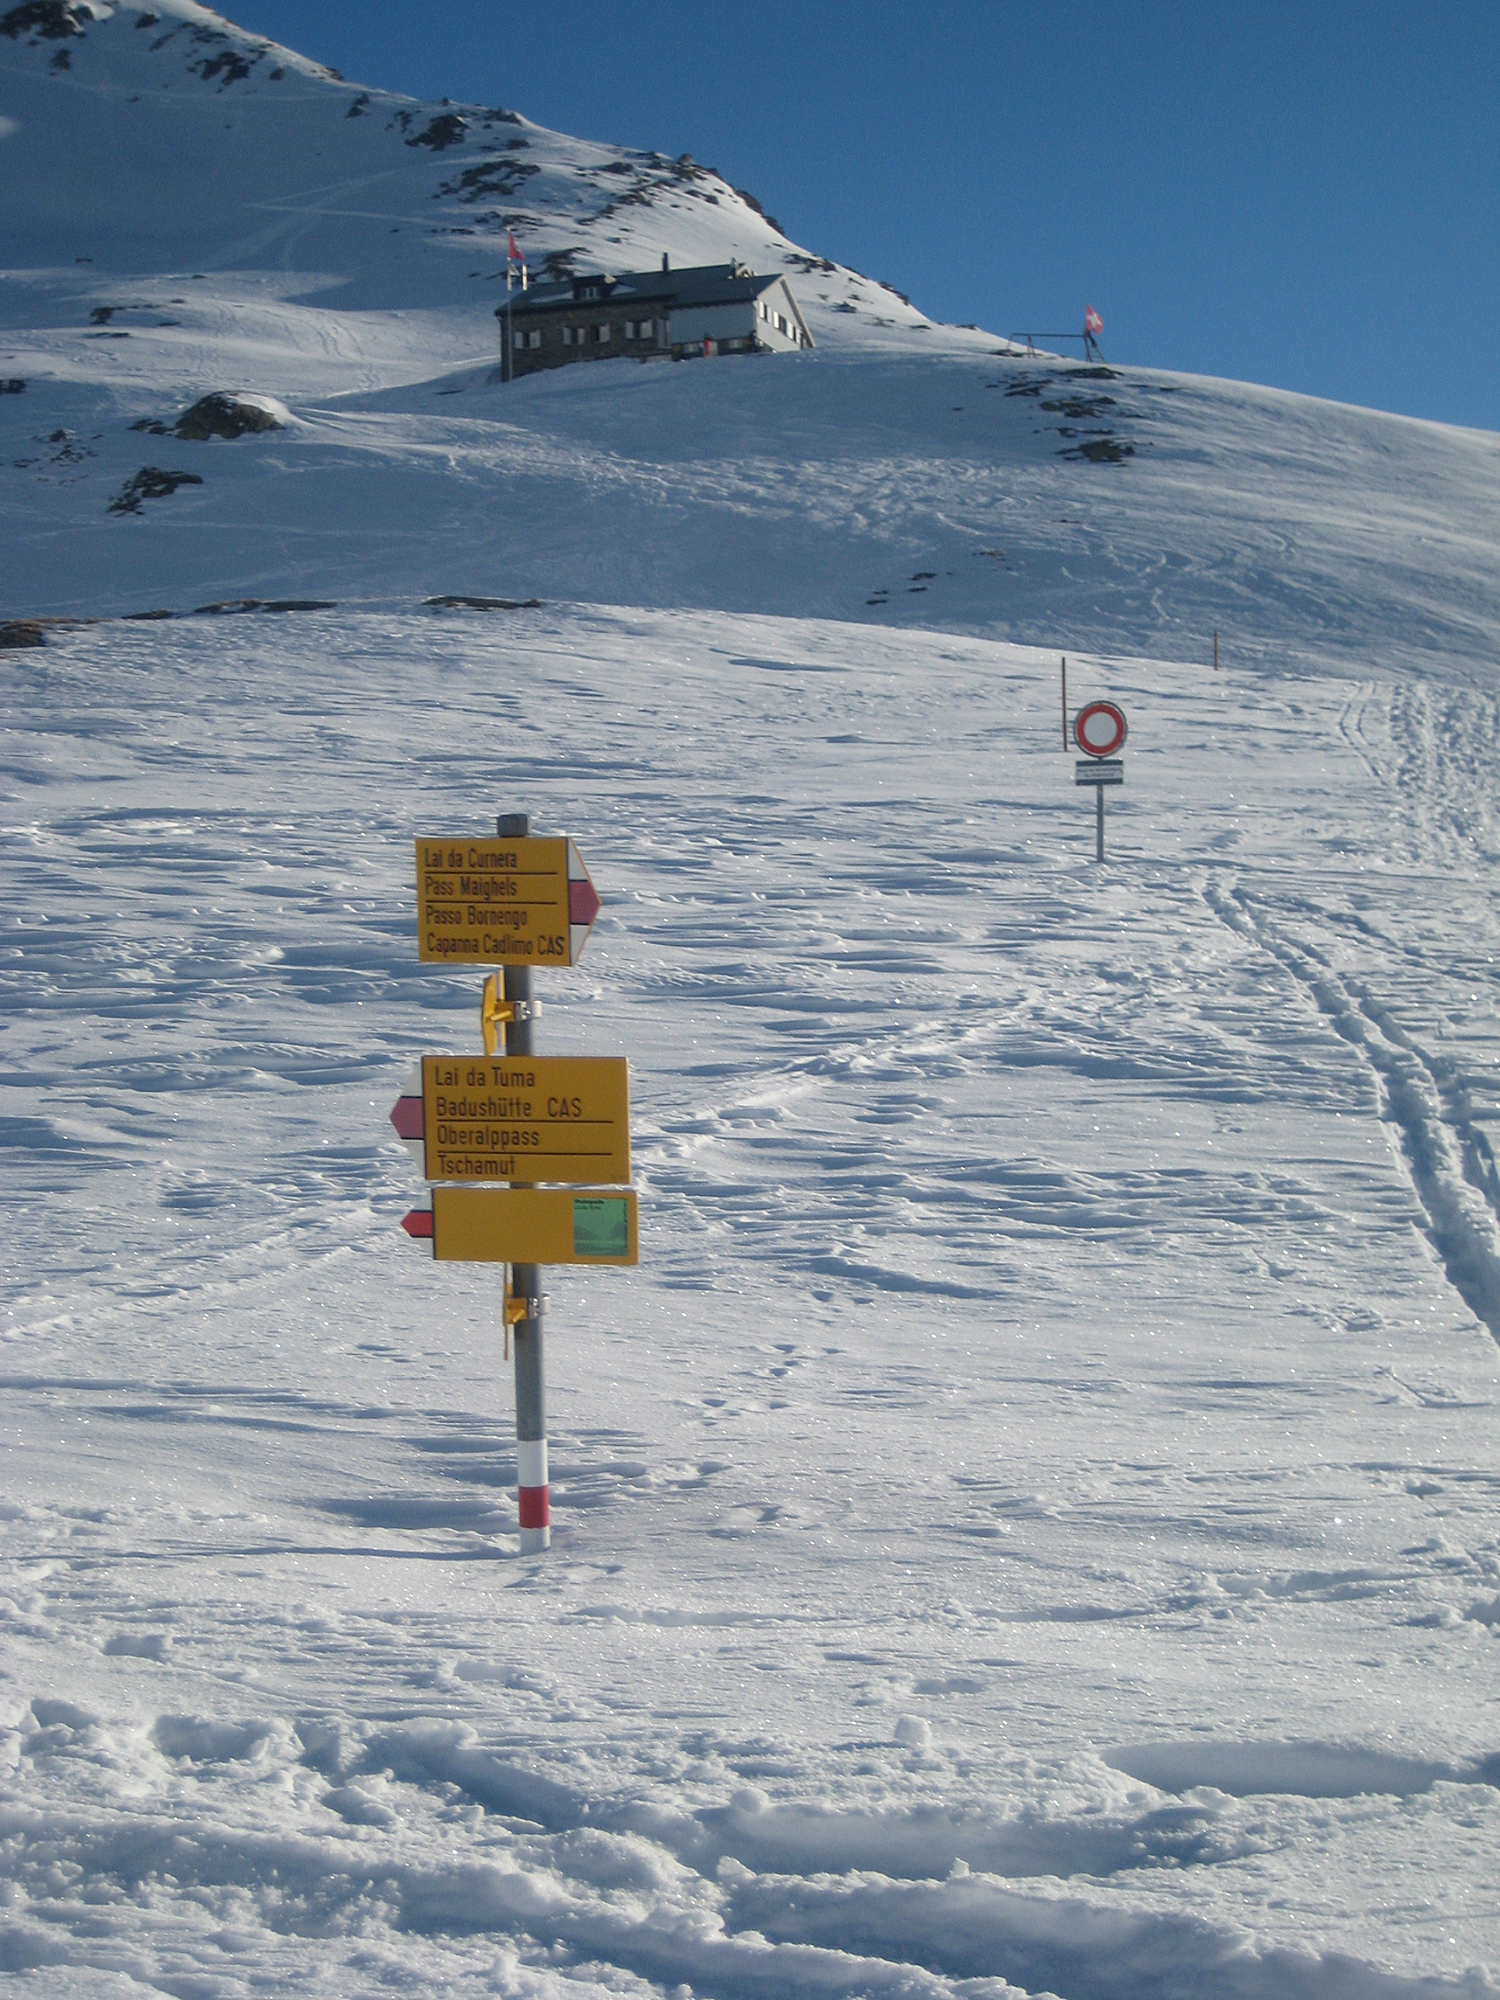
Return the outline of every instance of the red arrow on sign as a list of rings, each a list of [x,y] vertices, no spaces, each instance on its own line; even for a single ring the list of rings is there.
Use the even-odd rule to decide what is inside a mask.
[[[602,905],[576,846],[570,839],[566,847],[567,861],[570,936],[569,963],[576,963],[587,941],[590,928]]]
[[[432,1239],[434,1232],[434,1221],[432,1209],[413,1209],[403,1217],[401,1227],[414,1239]]]
[[[424,1137],[425,1123],[423,1097],[414,1095],[403,1095],[397,1099],[389,1115],[390,1120],[398,1135],[404,1140],[419,1140]]]

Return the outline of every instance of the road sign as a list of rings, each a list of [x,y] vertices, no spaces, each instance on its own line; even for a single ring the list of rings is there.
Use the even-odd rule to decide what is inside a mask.
[[[422,1159],[424,1177],[436,1182],[495,1181],[595,1185],[630,1181],[628,1066],[623,1058],[504,1056],[427,1056],[422,1061],[419,1095],[410,1090],[396,1101],[390,1122]]]
[[[437,1186],[432,1191],[432,1209],[413,1210],[403,1220],[403,1228],[416,1239],[431,1239],[436,1260],[542,1265],[555,1264],[638,1264],[638,1218],[635,1192],[627,1189],[596,1189],[584,1193],[562,1188],[505,1188]]]
[[[424,963],[567,966],[578,960],[601,904],[575,845],[565,838],[484,838],[425,836],[416,841],[419,960]]]
[[[1090,757],[1110,758],[1125,745],[1128,732],[1124,713],[1116,704],[1106,701],[1096,701],[1084,707],[1075,719],[1074,734],[1078,749]]]
[[[1075,782],[1079,785],[1101,785],[1122,784],[1124,780],[1124,765],[1122,759],[1090,759],[1086,761],[1080,760],[1075,762]]]

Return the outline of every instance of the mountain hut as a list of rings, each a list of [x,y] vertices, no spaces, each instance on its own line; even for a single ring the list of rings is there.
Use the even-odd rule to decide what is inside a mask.
[[[511,291],[495,312],[500,325],[502,363],[507,377],[613,356],[680,359],[706,354],[794,352],[814,347],[813,339],[785,276],[754,273],[738,262],[672,270],[664,256],[661,271],[592,274]]]

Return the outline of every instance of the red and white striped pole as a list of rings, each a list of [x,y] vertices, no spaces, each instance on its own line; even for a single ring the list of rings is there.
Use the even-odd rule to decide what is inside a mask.
[[[513,1325],[520,1549],[522,1556],[544,1553],[550,1546],[550,1506],[544,1387],[543,1305],[538,1265],[511,1266],[511,1289],[523,1316]],[[506,966],[504,974],[504,998],[520,1004],[505,1029],[507,1055],[527,1056],[534,1053],[531,968]],[[500,815],[496,827],[500,838],[526,838],[529,832],[529,818],[526,814]]]
[[[517,1438],[518,1500],[521,1554],[541,1553],[550,1546],[550,1508],[547,1441],[545,1437],[527,1439]]]

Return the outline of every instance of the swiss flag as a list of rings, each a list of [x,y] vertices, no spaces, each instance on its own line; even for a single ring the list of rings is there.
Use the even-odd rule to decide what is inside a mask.
[[[1088,305],[1085,312],[1084,327],[1086,333],[1091,336],[1096,336],[1103,332],[1103,319],[1094,307]]]
[[[508,260],[513,261],[521,261],[521,254],[516,244],[512,233],[507,228]]]

